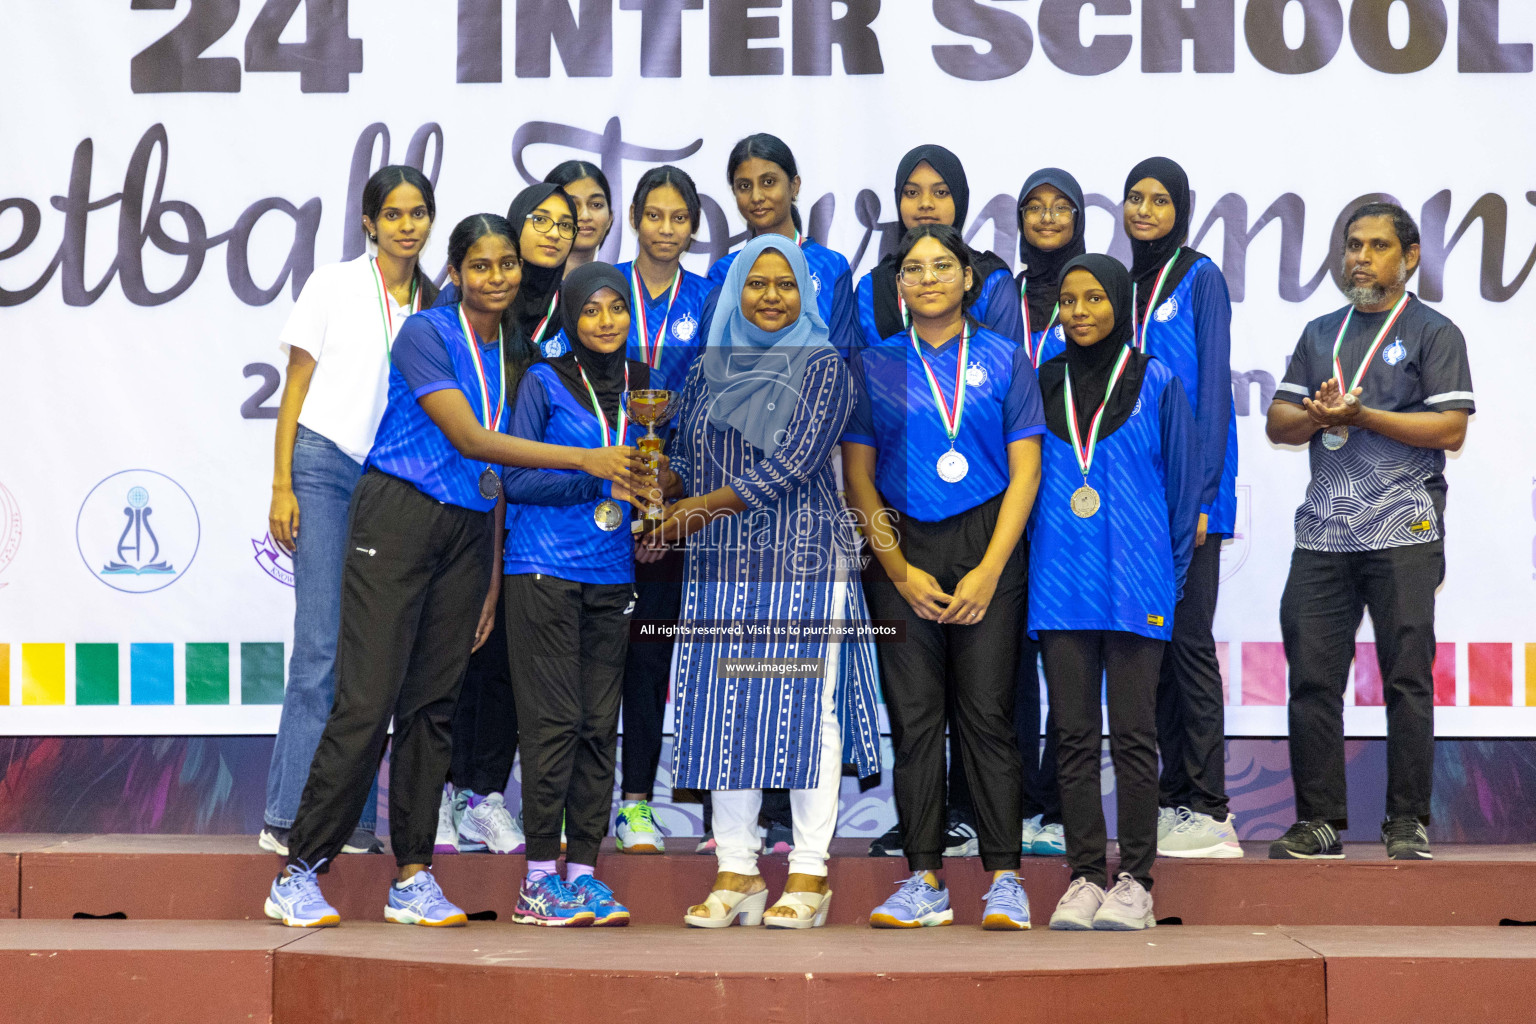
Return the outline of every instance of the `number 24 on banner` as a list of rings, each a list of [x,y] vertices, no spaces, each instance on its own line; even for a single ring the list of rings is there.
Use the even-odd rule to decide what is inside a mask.
[[[349,91],[349,74],[362,72],[363,42],[348,35],[348,0],[266,0],[246,35],[245,70],[249,72],[297,72],[302,93]],[[195,92],[239,92],[241,70],[239,58],[200,56],[232,27],[239,14],[240,0],[192,0],[188,15],[169,32],[131,59],[130,71],[131,89],[136,93]],[[286,44],[278,40],[301,3],[305,6],[305,40]],[[177,0],[132,0],[131,10],[173,11]]]

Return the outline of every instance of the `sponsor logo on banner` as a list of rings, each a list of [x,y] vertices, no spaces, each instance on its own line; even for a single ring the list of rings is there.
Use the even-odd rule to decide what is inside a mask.
[[[268,532],[263,539],[251,541],[255,554],[254,559],[256,563],[265,573],[278,582],[290,587],[294,586],[294,569],[292,557],[276,543]]]
[[[152,470],[133,469],[111,475],[96,485],[81,504],[76,525],[77,545],[86,568],[106,585],[127,593],[146,593],[164,589],[185,573],[195,557],[200,543],[200,519],[190,495],[174,479]]]
[[[22,532],[22,519],[19,505],[14,496],[4,485],[0,483],[0,573],[3,573],[13,560],[21,542]],[[7,585],[4,581],[0,581],[0,589]]]
[[[1236,506],[1232,539],[1223,545],[1220,557],[1220,579],[1223,584],[1238,572],[1249,556],[1252,548],[1251,531],[1251,485],[1240,484],[1235,487],[1235,502]]]

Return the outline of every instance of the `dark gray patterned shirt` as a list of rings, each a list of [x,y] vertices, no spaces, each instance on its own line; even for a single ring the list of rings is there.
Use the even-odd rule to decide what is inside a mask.
[[[1351,427],[1345,445],[1329,451],[1319,430],[1308,444],[1312,478],[1295,516],[1296,545],[1303,549],[1334,552],[1370,551],[1432,541],[1442,538],[1446,490],[1444,451],[1411,446],[1359,427]],[[1392,330],[1377,350],[1362,378],[1362,402],[1373,409],[1398,412],[1476,410],[1464,336],[1454,323],[1415,297],[1410,298]],[[1348,306],[1308,323],[1274,397],[1299,404],[1333,375],[1333,345],[1346,313]],[[1355,312],[1339,355],[1346,383],[1352,378],[1390,314]]]

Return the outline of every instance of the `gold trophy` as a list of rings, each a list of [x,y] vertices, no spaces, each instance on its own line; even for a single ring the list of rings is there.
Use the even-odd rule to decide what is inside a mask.
[[[674,411],[678,392],[662,389],[635,389],[622,393],[625,409],[630,420],[647,428],[645,435],[638,439],[636,447],[645,457],[652,471],[652,477],[659,488],[659,473],[663,440],[656,432],[656,426],[666,421]],[[664,518],[664,509],[660,501],[648,504],[640,523],[642,533],[659,527]]]

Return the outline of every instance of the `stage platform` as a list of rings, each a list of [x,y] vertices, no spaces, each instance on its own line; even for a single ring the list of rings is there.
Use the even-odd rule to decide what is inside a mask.
[[[975,858],[949,862],[946,873],[956,895],[957,926],[908,932],[874,931],[861,922],[905,870],[903,860],[862,856],[864,842],[839,841],[831,868],[834,925],[805,933],[742,928],[708,931],[683,928],[679,915],[708,888],[715,861],[691,853],[645,858],[606,853],[599,868],[635,912],[630,929],[540,929],[506,924],[522,865],[521,857],[440,856],[436,870],[450,896],[484,918],[463,929],[433,930],[383,924],[382,895],[393,868],[388,856],[345,856],[324,883],[345,919],[341,928],[303,932],[254,918],[280,858],[254,850],[254,837],[90,836],[2,836],[0,848],[0,1016],[8,1023],[273,1021],[282,1024],[362,1020],[412,1022],[483,1015],[534,1022],[728,1019],[840,1024],[926,1020],[1142,1024],[1363,1024],[1401,1018],[1448,1024],[1525,1024],[1536,1006],[1536,928],[1499,927],[1499,919],[1536,920],[1536,847],[1439,847],[1433,863],[1397,864],[1383,860],[1379,844],[1350,849],[1343,863],[1269,862],[1257,843],[1243,861],[1157,862],[1158,928],[1142,933],[1052,933],[1043,927],[1067,880],[1063,861],[1026,857],[1024,877],[1040,927],[1029,933],[987,933],[975,928],[986,878]],[[770,886],[783,882],[784,858],[764,858]],[[73,919],[123,913],[125,920]]]
[[[1266,844],[1254,843],[1239,860],[1158,860],[1154,872],[1157,915],[1189,925],[1497,925],[1503,918],[1536,922],[1536,846],[1437,846],[1435,862],[1387,862],[1381,844],[1351,844],[1344,862],[1269,861]],[[101,835],[60,837],[0,836],[0,912],[31,919],[122,913],[129,919],[237,920],[259,918],[264,890],[281,866],[281,859],[258,849],[252,836]],[[696,839],[673,838],[674,849],[690,851],[659,856],[620,855],[607,843],[597,871],[631,908],[637,924],[671,924],[707,893],[715,872],[714,857],[692,854]],[[437,857],[434,869],[447,894],[471,913],[506,922],[513,908],[525,865],[519,855],[462,854]],[[868,858],[866,840],[835,840],[829,878],[836,894],[830,923],[859,924],[908,872],[902,858]],[[376,920],[394,865],[390,856],[344,855],[324,879],[324,893],[347,919]],[[947,861],[945,872],[959,924],[980,923],[981,901],[990,879],[976,857]],[[1063,858],[1025,857],[1020,872],[1034,907],[1050,909],[1065,891],[1070,874]],[[781,886],[788,866],[783,856],[762,858],[762,870],[771,888]]]

